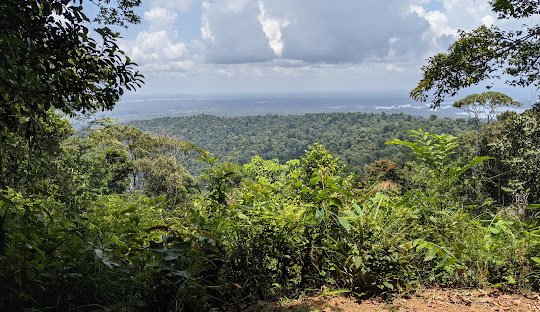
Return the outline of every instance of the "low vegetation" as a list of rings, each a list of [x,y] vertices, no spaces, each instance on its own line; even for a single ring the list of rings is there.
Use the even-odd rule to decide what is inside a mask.
[[[225,306],[241,306],[255,300],[314,293],[345,293],[360,297],[378,295],[389,296],[421,286],[486,287],[525,291],[540,288],[540,224],[537,217],[539,180],[536,169],[540,164],[537,150],[540,115],[536,109],[521,114],[505,113],[497,122],[486,124],[480,131],[458,137],[447,134],[435,134],[419,129],[385,143],[409,152],[411,160],[401,167],[389,160],[379,160],[365,167],[359,175],[345,171],[345,164],[319,144],[314,144],[300,157],[283,162],[255,157],[243,165],[219,161],[209,153],[187,142],[145,133],[133,127],[104,120],[74,133],[69,124],[50,112],[52,132],[64,135],[44,137],[37,154],[23,138],[11,140],[9,153],[3,154],[3,164],[29,162],[13,175],[4,167],[0,200],[1,233],[0,248],[0,308],[7,310],[121,310],[202,311]],[[193,177],[186,169],[187,164],[204,162],[204,173]],[[520,136],[519,145],[511,139],[512,135]]]

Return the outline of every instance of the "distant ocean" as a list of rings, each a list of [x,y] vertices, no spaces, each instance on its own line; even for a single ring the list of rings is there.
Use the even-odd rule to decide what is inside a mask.
[[[190,116],[204,114],[222,116],[240,116],[278,114],[287,115],[291,114],[300,115],[311,113],[350,112],[383,113],[389,114],[398,113],[405,113],[427,117],[431,115],[458,118],[467,116],[463,111],[453,108],[451,102],[443,103],[437,110],[432,110],[429,103],[418,103],[403,95],[330,93],[332,94],[271,94],[229,95],[190,95],[158,96],[128,96],[123,98],[113,111],[100,114],[113,117],[123,121],[150,119],[165,117],[171,117]],[[517,110],[523,111],[524,107]]]

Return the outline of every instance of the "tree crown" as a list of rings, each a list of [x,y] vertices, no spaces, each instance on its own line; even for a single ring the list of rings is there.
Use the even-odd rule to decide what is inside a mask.
[[[460,90],[486,81],[488,90],[493,86],[491,82],[495,79],[504,79],[506,84],[516,87],[525,87],[532,86],[540,89],[540,71],[537,65],[537,61],[540,57],[540,43],[537,39],[540,32],[540,25],[525,25],[521,28],[513,30],[502,30],[494,26],[490,27],[483,26],[471,31],[460,31],[457,39],[446,52],[438,54],[428,59],[428,63],[422,67],[423,77],[410,94],[413,99],[420,101],[432,100],[432,107],[438,107],[448,97],[456,96]],[[491,2],[493,11],[499,14],[499,19],[520,19],[540,14],[540,0],[495,0]]]

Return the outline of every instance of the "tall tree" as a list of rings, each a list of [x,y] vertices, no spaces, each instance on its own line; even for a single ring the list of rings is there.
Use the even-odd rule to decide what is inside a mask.
[[[40,149],[49,148],[49,141],[41,139],[39,133],[44,133],[54,120],[54,111],[61,111],[68,115],[112,108],[126,90],[133,90],[141,86],[143,77],[136,69],[136,64],[131,61],[118,46],[117,41],[120,35],[106,26],[113,24],[123,26],[139,20],[132,10],[141,0],[2,0],[0,4],[0,173],[4,168],[4,164],[11,162],[12,152],[23,138],[27,145],[26,155]],[[93,19],[85,15],[83,8],[89,5],[96,5],[98,13]],[[7,184],[0,177],[0,189]]]
[[[143,76],[136,70],[135,65],[118,47],[117,42],[120,35],[104,25],[90,29],[91,19],[83,12],[83,4],[94,3],[100,7],[99,14],[93,19],[100,22],[124,25],[128,22],[138,22],[131,9],[140,1],[117,1],[118,5],[108,5],[109,0],[90,1],[56,0],[43,1],[29,0],[5,0],[0,3],[0,98],[0,131],[5,131],[22,123],[26,124],[27,134],[31,135],[36,118],[44,115],[51,107],[71,115],[80,112],[112,108],[126,89],[131,90],[141,86]]]
[[[483,26],[471,31],[459,31],[459,37],[450,47],[447,52],[438,54],[428,59],[428,64],[422,67],[423,77],[415,89],[411,90],[411,95],[414,99],[422,101],[433,100],[432,107],[438,107],[447,97],[456,96],[461,89],[479,84],[480,82],[504,78],[507,85],[519,87],[525,87],[532,86],[540,89],[540,68],[538,64],[540,57],[540,25],[535,24],[512,30],[502,30],[495,26],[489,27]],[[498,18],[519,20],[540,14],[540,0],[491,0],[491,5],[494,12],[498,13]]]
[[[500,109],[506,106],[512,106],[516,107],[521,106],[521,104],[508,95],[499,92],[489,91],[478,94],[473,94],[455,102],[454,102],[453,106],[457,108],[462,109],[474,120],[479,122],[481,118],[485,118],[489,122],[495,121]]]

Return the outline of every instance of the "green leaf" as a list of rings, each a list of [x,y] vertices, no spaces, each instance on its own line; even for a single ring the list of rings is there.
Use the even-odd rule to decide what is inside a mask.
[[[428,243],[425,241],[417,241],[416,250],[418,252],[426,248]]]
[[[315,185],[319,182],[321,181],[321,177],[320,176],[316,176],[310,179],[310,183],[311,185]]]
[[[394,285],[393,285],[387,281],[383,281],[383,285],[387,288],[392,290],[394,289]]]
[[[177,260],[180,256],[180,254],[174,253],[168,253],[164,259],[166,261],[170,261]]]
[[[506,279],[508,284],[511,285],[517,284],[516,283],[516,281],[514,277],[510,276],[504,278]]]
[[[351,231],[353,227],[352,226],[346,218],[342,217],[338,217],[338,220],[341,225],[347,232]]]
[[[530,204],[526,207],[529,209],[534,209],[532,210],[540,209],[540,204]]]
[[[342,207],[343,205],[342,201],[338,198],[330,198],[330,200],[334,206],[335,205],[337,207]]]
[[[238,218],[242,219],[243,220],[249,221],[249,217],[242,213],[243,212],[238,212],[237,214]]]
[[[149,250],[153,252],[161,253],[165,253],[167,250],[168,249],[164,247],[163,244],[158,243],[154,241],[150,241],[149,244]]]
[[[356,203],[353,206],[354,212],[358,215],[362,215],[363,213],[363,208],[359,205]]]
[[[115,262],[110,259],[106,258],[103,258],[105,259],[102,259],[102,263],[108,267],[110,269],[114,269],[112,268],[117,267],[121,266],[119,264]]]
[[[175,270],[171,272],[172,275],[181,277],[185,278],[189,278],[191,275],[188,271],[184,270]]]
[[[127,247],[127,244],[125,242],[121,241],[119,237],[116,235],[112,235],[110,239],[112,242],[119,246],[123,247]]]
[[[320,222],[324,220],[325,216],[325,214],[324,210],[320,209],[316,209],[315,213],[315,217],[316,221]]]
[[[102,250],[100,249],[94,249],[95,256],[99,259],[102,259],[104,256],[104,254]]]
[[[424,258],[424,262],[428,262],[436,258],[437,256],[437,254],[438,248],[434,246],[428,249]]]
[[[351,291],[348,289],[342,288],[344,289],[328,289],[323,291],[320,295],[321,297],[328,296],[338,296],[346,293],[350,293]]]
[[[353,262],[355,269],[359,269],[362,266],[363,260],[361,256],[354,256],[353,258]]]

